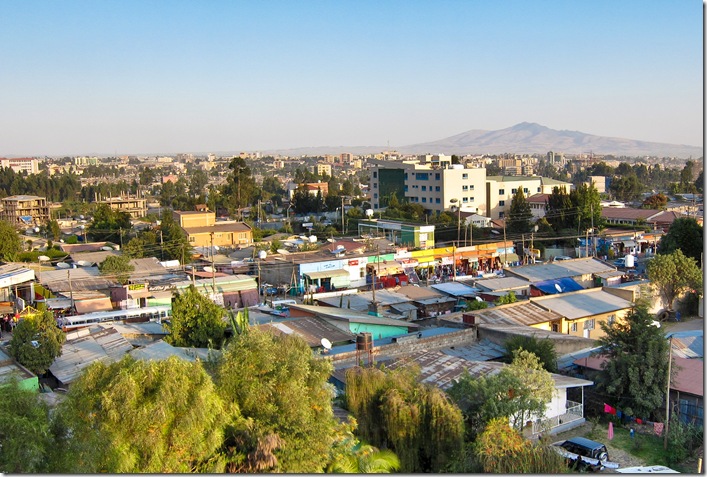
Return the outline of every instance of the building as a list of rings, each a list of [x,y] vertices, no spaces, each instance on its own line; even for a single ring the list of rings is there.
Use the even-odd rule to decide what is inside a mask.
[[[608,225],[641,226],[650,226],[655,229],[662,229],[666,232],[672,223],[676,218],[684,217],[685,215],[671,211],[663,211],[655,209],[641,209],[625,207],[602,207],[601,215]]]
[[[116,211],[125,212],[129,214],[132,219],[141,218],[147,216],[147,210],[146,199],[140,198],[127,198],[120,197],[116,198],[111,198],[104,200],[98,202],[107,204],[111,210]]]
[[[332,175],[331,164],[323,162],[320,162],[313,166],[313,171],[316,175],[321,176],[330,176]]]
[[[2,158],[0,161],[0,167],[4,168],[8,168],[12,169],[15,173],[25,172],[28,174],[35,174],[39,172],[38,165],[38,160],[34,158]]]
[[[219,246],[249,246],[253,244],[253,236],[251,227],[244,222],[230,221],[216,222],[215,212],[179,211],[174,211],[173,216],[175,220],[186,233],[189,244],[196,247],[205,247],[214,245]]]
[[[321,192],[322,197],[326,197],[328,194],[328,182],[305,183],[297,184],[291,182],[286,185],[288,194],[288,198],[291,199],[295,196],[294,195],[297,190],[303,190],[307,191],[310,195],[315,196]]]
[[[526,199],[537,194],[552,194],[553,187],[565,187],[566,191],[570,191],[572,184],[540,176],[488,176],[485,181],[486,189],[486,194],[485,203],[489,206],[485,215],[493,219],[498,219],[503,218],[509,211],[512,200],[518,189],[522,189]]]
[[[0,215],[0,219],[4,220],[16,226],[36,226],[48,223],[50,219],[50,213],[46,198],[42,197],[25,195],[19,195],[2,198],[0,201],[2,208]]]
[[[371,203],[374,210],[386,208],[394,194],[400,201],[420,204],[427,209],[438,211],[448,210],[459,205],[468,212],[485,214],[487,209],[484,199],[484,186],[486,178],[486,169],[481,167],[477,168],[467,168],[459,164],[451,164],[451,156],[438,155],[420,157],[426,161],[421,164],[420,159],[400,162],[382,161],[372,161],[370,183]]]
[[[435,241],[434,237],[435,225],[429,225],[408,224],[394,221],[377,219],[372,219],[368,220],[360,220],[358,226],[358,231],[360,236],[369,235],[376,237],[383,236],[395,244],[401,246],[407,246],[411,248],[421,248],[426,249],[433,248]]]

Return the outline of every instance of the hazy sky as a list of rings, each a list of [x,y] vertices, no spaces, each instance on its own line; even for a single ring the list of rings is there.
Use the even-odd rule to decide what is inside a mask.
[[[404,145],[440,139],[472,129],[498,130],[525,121],[598,135],[699,146],[703,143],[703,3],[698,0],[567,0],[549,1],[529,0],[387,1],[383,0],[151,1],[53,1],[0,0],[0,155],[37,155],[255,150],[311,146]]]

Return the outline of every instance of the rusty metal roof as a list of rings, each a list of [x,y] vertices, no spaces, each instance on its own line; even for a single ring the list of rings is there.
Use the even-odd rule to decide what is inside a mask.
[[[258,328],[271,330],[276,334],[294,334],[301,337],[307,342],[310,347],[321,347],[321,339],[326,338],[332,343],[351,342],[355,340],[355,335],[331,324],[325,321],[310,317],[303,317],[284,321],[274,322],[258,325]]]
[[[471,312],[476,319],[476,324],[498,324],[521,325],[529,326],[537,324],[560,320],[563,319],[561,315],[552,311],[549,311],[531,301],[526,301],[507,305],[503,305]]]

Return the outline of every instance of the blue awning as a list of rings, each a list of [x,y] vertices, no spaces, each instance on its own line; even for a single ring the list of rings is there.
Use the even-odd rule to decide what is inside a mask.
[[[554,294],[581,290],[584,288],[572,278],[563,278],[559,279],[549,280],[534,283],[530,285],[536,288],[547,294]]]

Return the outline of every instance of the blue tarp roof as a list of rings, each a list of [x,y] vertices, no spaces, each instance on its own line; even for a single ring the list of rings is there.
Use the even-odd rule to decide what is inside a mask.
[[[566,292],[583,290],[583,287],[572,278],[562,278],[558,279],[549,280],[533,283],[532,285],[547,294],[565,293]],[[561,291],[557,289],[557,285],[560,287]]]

